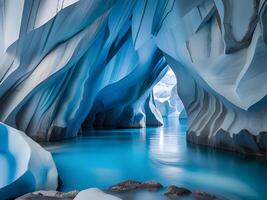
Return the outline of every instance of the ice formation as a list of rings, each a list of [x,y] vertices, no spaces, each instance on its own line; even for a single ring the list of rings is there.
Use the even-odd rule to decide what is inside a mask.
[[[88,128],[93,126],[108,127],[142,127],[162,124],[162,118],[154,103],[152,89],[167,71],[167,64],[171,67],[177,78],[177,91],[184,105],[188,118],[188,140],[194,143],[254,154],[267,154],[267,105],[266,101],[267,87],[266,57],[267,53],[267,16],[266,11],[267,1],[263,0],[126,0],[57,0],[44,0],[34,1],[11,0],[0,2],[0,121],[20,130],[36,140],[57,140],[76,136],[81,128]]]
[[[0,123],[0,199],[10,199],[21,195],[26,193],[42,189],[47,190],[55,190],[58,185],[58,176],[56,167],[52,158],[51,154],[45,150],[38,144],[31,139],[22,132],[10,127]]]
[[[78,193],[78,195],[73,199],[76,200],[86,200],[90,199],[95,200],[123,200],[115,196],[104,193],[104,192],[97,188],[90,188],[85,190],[84,190]]]
[[[140,44],[140,39],[138,31],[130,25],[138,26],[141,17],[139,12],[133,15],[134,10],[139,9],[137,2],[133,1],[96,0],[92,1],[43,1],[1,1],[0,23],[4,25],[0,30],[2,36],[0,42],[0,74],[1,78],[0,87],[0,120],[5,123],[25,132],[31,137],[38,141],[57,140],[76,136],[81,127],[101,126],[136,127],[142,127],[146,125],[158,125],[162,124],[161,116],[151,101],[150,91],[157,81],[164,74],[166,62],[162,52],[158,49],[150,36]],[[14,9],[21,15],[9,17]],[[142,48],[137,46],[142,44]]]
[[[161,80],[154,86],[153,90],[153,94],[156,107],[159,110],[163,117],[178,116],[183,109],[183,106],[181,101],[177,93],[177,83],[176,78],[174,73],[169,66],[167,72]]]

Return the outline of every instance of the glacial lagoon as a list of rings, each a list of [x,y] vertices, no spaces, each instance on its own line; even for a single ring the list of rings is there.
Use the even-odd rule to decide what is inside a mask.
[[[229,152],[191,145],[186,142],[186,136],[187,122],[183,121],[177,122],[178,118],[170,118],[164,122],[164,127],[138,129],[100,130],[88,131],[85,136],[59,143],[51,143],[44,148],[51,151],[63,183],[62,190],[67,191],[78,189],[79,190],[85,189],[89,187],[98,187],[102,189],[106,189],[112,185],[128,179],[141,181],[152,180],[158,181],[165,186],[173,184],[180,186],[186,187],[192,190],[199,190],[223,196],[232,200],[264,200],[267,195],[267,159],[246,157],[242,155]]]

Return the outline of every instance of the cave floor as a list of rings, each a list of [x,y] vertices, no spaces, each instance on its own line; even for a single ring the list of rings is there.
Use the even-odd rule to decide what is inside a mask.
[[[205,191],[216,195],[223,196],[229,199],[256,200],[266,199],[267,193],[266,187],[267,183],[267,160],[260,158],[249,158],[238,154],[190,145],[186,141],[186,133],[187,125],[186,121],[179,122],[176,117],[165,119],[164,127],[154,128],[110,130],[97,130],[86,132],[87,136],[65,141],[60,143],[54,143],[48,144],[44,147],[51,152],[55,161],[61,178],[63,182],[62,191],[79,190],[94,187],[105,189],[112,185],[128,179],[141,181],[154,180],[158,181],[165,186],[173,184],[195,190]]]

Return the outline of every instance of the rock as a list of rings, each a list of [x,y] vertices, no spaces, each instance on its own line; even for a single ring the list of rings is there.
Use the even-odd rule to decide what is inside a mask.
[[[256,140],[256,136],[252,135],[248,130],[241,130],[238,134],[234,134],[233,137],[233,139],[235,143],[238,153],[239,152],[246,154],[257,154],[259,151],[258,144],[257,146]]]
[[[178,187],[174,185],[170,185],[172,186],[169,186],[166,193],[164,194],[172,198],[172,197],[189,196],[194,198],[192,199],[199,200],[210,200],[219,199],[216,196],[202,191],[198,191],[192,192],[191,191],[187,189],[182,187]]]
[[[227,132],[221,129],[219,129],[211,140],[214,147],[216,148],[220,148],[226,150],[235,151],[235,144],[233,139],[230,135],[229,132]]]
[[[62,188],[63,183],[62,178],[61,180],[60,176],[58,176],[58,183],[57,190],[60,190],[61,186]]]
[[[153,181],[141,182],[130,180],[128,180],[113,186],[111,186],[108,192],[117,192],[118,197],[113,195],[107,194],[97,188],[91,188],[81,191],[82,192],[76,191],[65,192],[53,191],[54,190],[48,191],[38,191],[31,193],[26,194],[16,199],[17,200],[122,200],[119,198],[126,199],[135,199],[136,195],[135,191],[138,189],[143,190],[141,189],[150,190],[149,194],[151,199],[156,198],[162,199],[162,193],[156,192],[154,191],[163,187],[159,182]],[[178,187],[174,185],[170,185],[165,195],[169,196],[167,198],[173,199],[188,198],[198,200],[227,200],[221,197],[220,198],[206,192],[200,191],[191,192],[191,191],[187,189],[182,187]]]
[[[261,132],[257,137],[257,141],[258,145],[262,152],[263,152],[267,153],[267,132]]]
[[[163,187],[160,183],[156,181],[152,181],[140,182],[132,180],[128,180],[123,182],[122,182],[118,184],[111,186],[108,190],[108,191],[113,192],[125,192],[140,189],[153,190],[157,190]]]
[[[80,191],[78,191],[74,190],[76,191],[71,191],[66,193],[62,193],[61,192],[60,197],[65,198],[72,198],[76,197],[79,192]]]
[[[214,195],[201,191],[195,191],[197,192],[193,192],[192,195],[198,200],[213,200],[218,198]]]
[[[80,192],[78,194],[74,199],[75,200],[121,200],[121,199],[112,195],[107,194],[100,190],[101,189],[95,188],[89,188],[91,189],[87,189]]]
[[[108,191],[113,192],[124,192],[137,189],[141,186],[141,182],[131,180],[127,180],[127,181],[122,182],[118,184],[114,185],[109,188],[108,187]]]
[[[66,192],[50,191],[36,191],[38,192],[29,193],[22,196],[16,199],[17,200],[57,200],[61,199],[68,200],[73,200],[77,195],[79,191],[74,191]]]
[[[149,181],[143,182],[141,184],[140,189],[155,190],[158,190],[162,188],[163,187],[159,182],[155,181],[151,180],[153,181]]]
[[[170,185],[172,186],[169,186],[166,193],[165,194],[165,195],[170,196],[181,196],[190,195],[191,193],[191,191],[187,189],[182,187],[178,187],[174,185]]]

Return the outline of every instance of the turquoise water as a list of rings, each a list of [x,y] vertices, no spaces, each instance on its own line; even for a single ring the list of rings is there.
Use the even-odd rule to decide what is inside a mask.
[[[178,125],[176,118],[171,118],[165,122],[164,127],[156,128],[119,130],[105,130],[89,132],[87,137],[80,138],[66,141],[63,143],[52,144],[46,147],[47,150],[51,151],[55,160],[60,176],[64,183],[62,190],[66,191],[77,189],[81,190],[90,187],[97,187],[105,189],[112,185],[127,179],[132,179],[141,181],[150,180],[156,180],[165,185],[173,184],[190,188],[192,190],[201,190],[224,196],[233,200],[265,200],[267,196],[267,161],[262,159],[247,158],[240,155],[193,146],[186,143],[186,122],[181,122]]]

